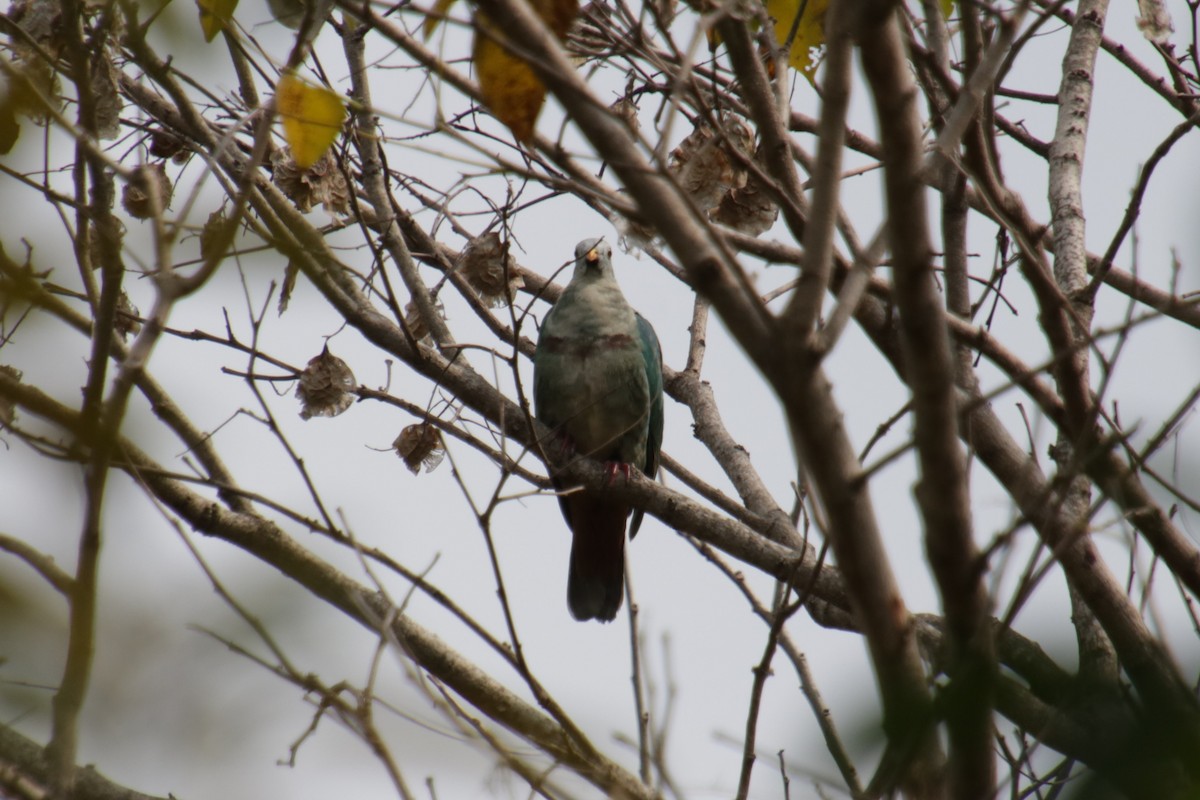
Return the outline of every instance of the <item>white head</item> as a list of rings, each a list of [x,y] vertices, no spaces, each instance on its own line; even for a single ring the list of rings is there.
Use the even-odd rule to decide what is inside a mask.
[[[591,238],[579,242],[575,249],[576,265],[573,278],[580,278],[587,274],[593,277],[613,277],[611,245],[601,238]]]

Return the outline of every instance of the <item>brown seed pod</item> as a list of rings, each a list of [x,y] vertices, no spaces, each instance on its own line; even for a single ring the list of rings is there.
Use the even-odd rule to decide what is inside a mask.
[[[301,170],[292,156],[290,148],[281,148],[272,153],[272,178],[277,187],[293,202],[300,211],[306,213],[319,203],[331,214],[346,215],[350,212],[348,185],[332,154],[327,152],[308,170]]]
[[[295,396],[302,402],[301,418],[306,419],[316,416],[333,417],[341,414],[354,402],[356,381],[352,372],[344,361],[330,353],[327,345],[321,354],[312,359],[301,373]]]
[[[445,456],[445,452],[439,431],[430,423],[418,423],[405,427],[394,442],[393,447],[414,475],[418,474],[423,465],[427,473],[432,471],[441,463]]]
[[[524,280],[518,272],[515,260],[504,248],[498,232],[492,231],[472,239],[463,250],[458,260],[457,268],[477,295],[490,307],[511,304],[518,289],[524,286]]]
[[[130,180],[124,187],[122,195],[122,205],[131,216],[138,219],[148,219],[169,208],[173,193],[173,187],[162,164],[153,163],[140,165],[134,169]]]

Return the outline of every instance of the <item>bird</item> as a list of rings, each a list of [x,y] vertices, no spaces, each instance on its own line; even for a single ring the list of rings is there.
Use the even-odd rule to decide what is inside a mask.
[[[553,469],[580,455],[605,462],[610,485],[618,472],[631,479],[631,466],[653,480],[658,470],[663,432],[663,387],[661,347],[652,325],[629,305],[618,284],[613,270],[611,246],[601,238],[584,239],[576,246],[574,273],[568,285],[541,324],[535,356],[533,397],[536,417],[553,432],[553,439],[545,448],[561,511],[573,537],[568,572],[568,607],[575,620],[613,621],[622,604],[626,523],[632,509],[603,490],[582,489],[568,493]],[[628,534],[632,540],[640,528],[644,511],[633,510]]]

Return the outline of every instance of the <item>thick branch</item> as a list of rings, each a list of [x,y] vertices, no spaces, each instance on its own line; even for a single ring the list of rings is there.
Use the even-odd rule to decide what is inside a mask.
[[[916,492],[925,530],[926,550],[938,584],[947,625],[951,683],[946,701],[949,727],[951,795],[958,797],[984,797],[995,791],[995,767],[992,746],[992,696],[995,669],[994,650],[987,622],[989,602],[973,539],[966,462],[957,434],[955,368],[940,294],[934,278],[925,193],[921,177],[923,144],[921,123],[916,110],[916,91],[906,66],[898,25],[890,24],[865,32],[861,40],[864,69],[874,98],[883,142],[888,233],[892,246],[894,295],[900,310],[900,332],[912,396],[920,477]]]

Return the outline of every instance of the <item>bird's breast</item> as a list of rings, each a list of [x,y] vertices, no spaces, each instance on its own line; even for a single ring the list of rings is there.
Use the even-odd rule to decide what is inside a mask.
[[[539,367],[543,372],[540,403],[559,430],[570,438],[581,455],[638,464],[643,462],[650,400],[646,372],[640,348],[631,335],[611,334],[602,336],[543,336],[539,342]]]
[[[631,349],[634,345],[633,338],[626,334],[612,334],[590,337],[568,337],[547,335],[540,338],[539,345],[546,353],[558,355],[568,355],[586,360],[600,354]]]

